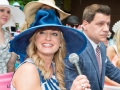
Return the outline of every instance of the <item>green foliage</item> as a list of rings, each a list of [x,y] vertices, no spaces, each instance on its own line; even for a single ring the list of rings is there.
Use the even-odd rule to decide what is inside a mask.
[[[33,0],[8,0],[11,5],[15,2],[18,2],[21,6],[23,9],[25,5],[29,2],[33,1]],[[38,1],[39,0],[35,0],[34,1]]]

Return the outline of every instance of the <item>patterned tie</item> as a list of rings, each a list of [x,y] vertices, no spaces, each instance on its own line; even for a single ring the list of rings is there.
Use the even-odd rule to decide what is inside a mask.
[[[96,56],[98,64],[100,74],[101,76],[101,65],[100,52],[99,45],[97,45],[96,52]]]

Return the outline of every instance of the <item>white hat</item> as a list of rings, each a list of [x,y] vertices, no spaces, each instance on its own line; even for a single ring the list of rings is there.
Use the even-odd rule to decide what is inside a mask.
[[[11,12],[10,13],[11,15],[9,20],[4,26],[3,24],[3,28],[6,27],[11,26],[15,26],[15,23],[19,23],[20,28],[21,27],[25,20],[25,16],[23,12],[23,11],[20,10],[20,9],[13,6],[9,5],[9,2],[6,0],[0,0],[0,7],[5,7],[9,8]]]
[[[34,20],[36,12],[40,9],[41,6],[45,4],[46,5],[50,6],[55,9],[57,10],[60,15],[60,20],[62,20],[68,17],[69,16],[71,15],[67,13],[66,13],[59,8],[55,5],[55,1],[53,0],[41,0],[37,1],[34,1],[30,2],[27,4],[26,4],[24,8],[24,12],[26,17],[26,20],[30,25]]]
[[[112,30],[115,34],[118,30],[119,29],[120,29],[120,20],[118,21],[113,25]]]

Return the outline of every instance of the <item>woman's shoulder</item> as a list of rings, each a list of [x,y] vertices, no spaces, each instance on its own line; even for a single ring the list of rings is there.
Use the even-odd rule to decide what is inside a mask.
[[[36,72],[37,74],[37,69],[35,65],[31,63],[27,62],[23,64],[18,67],[15,72],[16,75],[22,75],[20,74],[27,76],[31,75],[35,75]]]
[[[38,73],[36,66],[34,64],[27,62],[22,64],[21,64],[16,70],[13,77],[13,78],[19,79],[17,80],[24,78],[22,79],[28,78],[35,77]],[[18,77],[19,77],[20,78],[18,78]]]
[[[32,69],[30,70],[35,69],[36,69],[36,66],[33,64],[29,62],[25,62],[27,63],[23,63],[18,69],[20,68],[26,70]]]
[[[114,52],[114,47],[112,46],[108,46],[107,49],[107,51]]]
[[[24,86],[27,82],[27,85],[34,85],[34,83],[37,84],[37,82],[40,86],[39,82],[40,84],[39,79],[40,79],[36,66],[34,64],[27,62],[25,63],[24,63],[21,65],[19,67],[14,74],[12,81],[14,87],[15,85],[16,87],[16,83],[18,85],[22,85],[24,88]]]
[[[107,55],[111,61],[113,61],[111,60],[115,57],[116,53],[115,50],[113,46],[108,46],[107,49]]]

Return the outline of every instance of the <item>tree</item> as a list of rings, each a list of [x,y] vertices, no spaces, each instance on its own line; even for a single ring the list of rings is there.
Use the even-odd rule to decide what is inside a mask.
[[[18,2],[21,6],[21,7],[25,8],[23,7],[29,2],[33,1],[33,0],[8,0],[11,5],[15,2]],[[35,0],[34,1],[38,1],[39,0]]]

